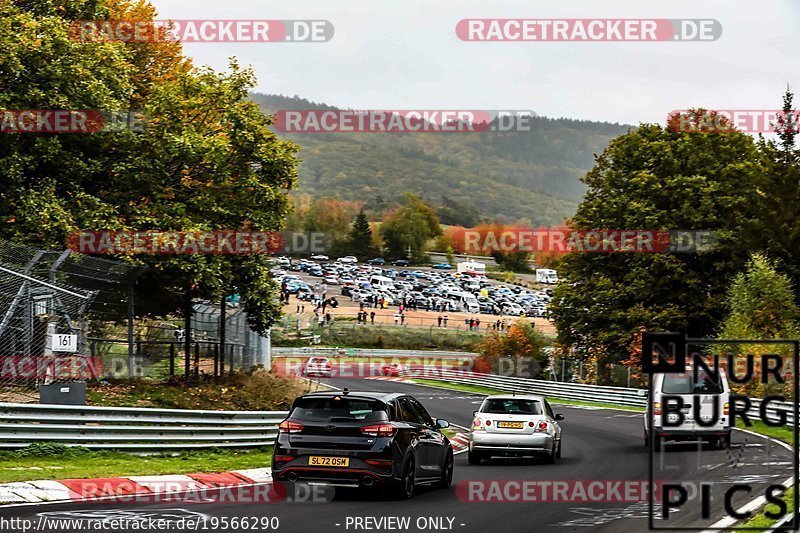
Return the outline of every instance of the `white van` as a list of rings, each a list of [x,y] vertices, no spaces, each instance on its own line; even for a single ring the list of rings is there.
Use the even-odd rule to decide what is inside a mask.
[[[465,261],[457,264],[457,272],[465,274],[480,276],[486,276],[486,264],[474,261]]]
[[[447,291],[446,297],[456,302],[456,306],[461,308],[464,312],[473,313],[480,313],[480,306],[476,297],[472,293],[457,291]]]
[[[725,370],[720,368],[718,379],[704,369],[698,367],[696,381],[694,370],[688,366],[684,373],[658,373],[652,375],[652,396],[649,400],[644,416],[644,444],[649,447],[652,433],[654,449],[660,450],[664,441],[708,441],[724,450],[730,446],[731,427],[730,404],[730,389]],[[662,411],[665,401],[668,397],[683,399],[683,421],[677,425],[664,425]],[[679,421],[679,415],[670,413],[666,421]],[[650,428],[650,412],[651,408],[653,412],[653,429]],[[649,391],[641,390],[640,395],[647,396]]]
[[[558,279],[557,272],[552,269],[536,269],[536,282],[539,283],[550,284],[554,284],[558,283]]]
[[[373,275],[369,278],[369,282],[372,287],[376,289],[387,290],[394,290],[394,283],[392,279],[388,277],[377,275]]]

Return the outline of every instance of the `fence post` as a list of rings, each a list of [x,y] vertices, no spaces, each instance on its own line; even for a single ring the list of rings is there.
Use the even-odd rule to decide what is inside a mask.
[[[143,369],[142,350],[142,344],[140,340],[137,340],[135,344],[136,345],[135,356],[135,360],[137,364],[134,365],[134,370],[139,369]],[[139,377],[141,376],[136,376]]]
[[[194,373],[195,375],[195,382],[199,385],[200,359],[200,343],[196,341],[194,345],[195,367]]]
[[[170,375],[171,377],[175,375],[175,344],[172,342],[170,342],[170,350],[169,348],[170,356]]]
[[[219,381],[219,347],[218,343],[213,345],[214,367],[214,373],[215,383]]]
[[[185,321],[184,326],[184,342],[185,364],[185,379],[187,386],[190,382],[191,378],[191,336],[192,301],[189,287],[186,290],[184,306]]]
[[[132,384],[135,379],[135,366],[134,343],[134,296],[133,283],[129,282],[127,286],[127,296],[128,300],[127,305],[127,323],[128,328],[127,335],[128,351],[129,379]]]
[[[225,367],[225,356],[226,334],[226,329],[227,307],[226,297],[223,293],[220,304],[220,323],[219,327],[220,331],[219,338],[220,367],[219,369],[220,375],[224,377]]]

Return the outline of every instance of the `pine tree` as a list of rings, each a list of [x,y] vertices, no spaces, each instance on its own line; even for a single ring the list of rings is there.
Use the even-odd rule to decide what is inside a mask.
[[[372,231],[366,215],[362,208],[357,215],[354,220],[348,237],[351,253],[360,259],[365,259],[376,254],[372,244]]]

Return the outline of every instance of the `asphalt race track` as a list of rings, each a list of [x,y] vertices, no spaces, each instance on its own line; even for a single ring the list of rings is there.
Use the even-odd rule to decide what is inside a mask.
[[[453,489],[448,490],[421,489],[411,501],[385,500],[377,490],[366,492],[325,489],[321,501],[284,502],[266,504],[205,502],[148,504],[75,503],[0,509],[1,517],[25,517],[36,521],[42,512],[51,517],[102,516],[117,509],[128,516],[159,516],[201,513],[208,517],[279,517],[278,531],[323,533],[343,531],[458,531],[474,533],[496,533],[554,531],[635,532],[648,530],[648,502],[620,502],[596,503],[581,501],[553,502],[485,502],[467,501],[466,481],[549,480],[626,480],[644,482],[648,480],[648,450],[643,444],[641,414],[613,410],[559,406],[554,409],[563,414],[563,457],[554,466],[527,459],[497,459],[479,466],[468,466],[466,454],[456,455]],[[752,483],[751,495],[738,494],[732,503],[738,508],[763,493],[767,484],[781,482],[791,475],[792,452],[765,439],[735,431],[731,450],[723,451],[706,448],[699,454],[695,445],[686,444],[676,445],[663,454],[657,454],[657,480],[675,479],[712,482],[711,516],[706,519],[701,518],[699,499],[694,499],[670,516],[668,521],[656,520],[656,528],[702,529],[725,517],[721,492],[735,482]],[[356,390],[405,391],[417,397],[433,415],[461,426],[469,425],[482,396],[384,380],[329,379],[329,385]],[[408,527],[370,521],[383,517],[410,517]],[[656,514],[662,508],[656,502]]]

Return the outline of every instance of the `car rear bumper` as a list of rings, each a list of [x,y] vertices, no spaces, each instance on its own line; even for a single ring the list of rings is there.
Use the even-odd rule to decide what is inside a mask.
[[[331,455],[329,450],[307,455],[299,455],[290,462],[286,463],[273,465],[273,479],[278,482],[300,482],[315,485],[337,486],[344,487],[367,487],[379,484],[389,484],[401,482],[393,461],[385,466],[377,467],[366,463],[365,459],[372,458],[349,455],[350,463],[348,467],[329,467],[309,466],[308,459],[310,455]]]
[[[516,453],[549,453],[553,450],[554,436],[544,433],[538,433],[527,435],[504,434],[481,432],[474,432],[470,434],[470,450],[479,452]]]
[[[655,428],[655,435],[663,440],[672,440],[676,441],[687,440],[705,440],[725,437],[729,438],[731,434],[731,428],[714,429],[716,428],[702,429],[686,430],[678,428],[674,429]]]

